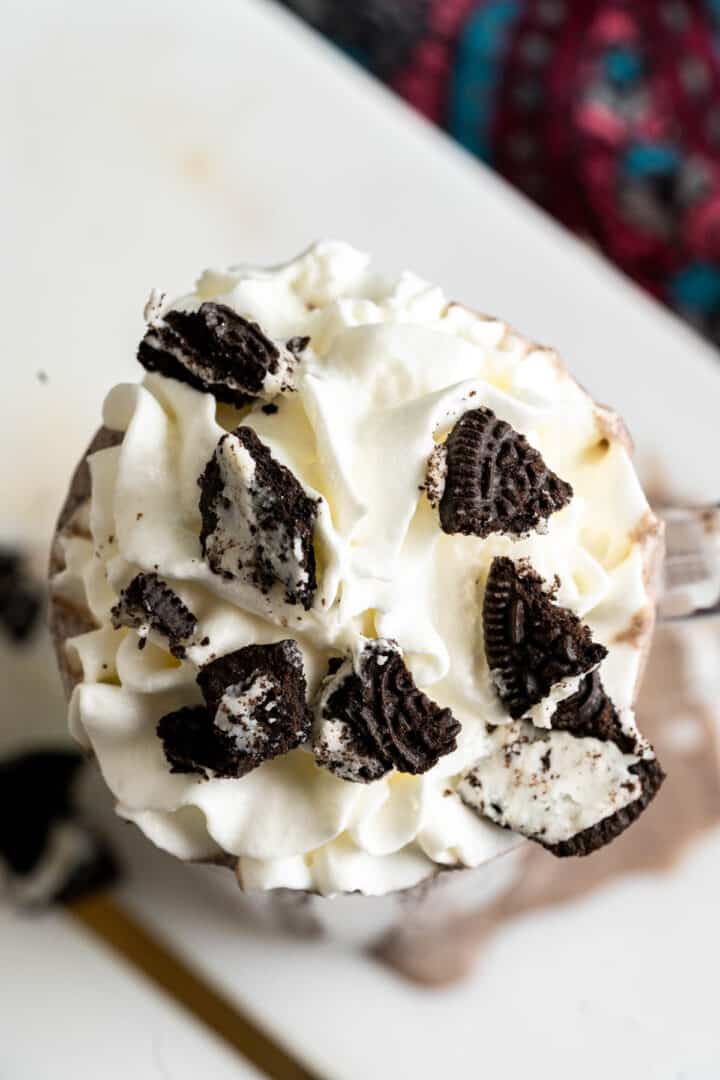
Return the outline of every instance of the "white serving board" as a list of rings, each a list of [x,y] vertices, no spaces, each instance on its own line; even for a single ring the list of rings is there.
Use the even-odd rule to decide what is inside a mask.
[[[182,291],[201,266],[244,260],[272,263],[289,256],[320,235],[342,237],[370,250],[389,267],[411,266],[475,307],[503,315],[529,336],[558,345],[583,383],[624,412],[637,439],[642,467],[693,497],[718,497],[720,370],[715,352],[603,262],[268,0],[128,0],[123,4],[6,0],[0,56],[5,92],[0,97],[5,163],[0,179],[4,239],[1,292],[4,302],[0,449],[1,531],[18,533],[42,550],[71,468],[97,423],[103,393],[113,382],[139,375],[132,356],[142,329],[141,309],[151,285]],[[116,826],[131,872],[117,895],[143,920],[328,1077],[346,1080],[407,1076],[423,1080],[461,1070],[494,1077],[682,1077],[699,1080],[720,1074],[712,975],[719,962],[715,915],[720,891],[720,837],[711,835],[669,878],[626,880],[583,902],[519,922],[493,942],[474,978],[458,989],[434,995],[407,986],[371,962],[330,948],[274,941],[242,924],[229,878],[198,868],[184,868],[152,850],[129,828]],[[28,672],[3,715],[4,742],[22,743],[36,731],[63,731],[46,646],[37,646],[42,680]],[[74,964],[73,996],[51,998],[58,1017],[77,1018],[73,997],[88,987],[112,995],[119,969],[93,951],[89,968]],[[16,940],[15,957],[47,949],[45,937],[73,935],[58,916]],[[96,1075],[98,1044],[121,1038],[107,1016],[97,1014],[85,1061],[87,1076]],[[148,1042],[139,1042],[136,1076],[186,1076],[182,1062],[158,1073]],[[50,1072],[58,1078],[82,1076],[76,1056]],[[211,1064],[217,1044],[208,1040],[207,1075],[224,1075]]]
[[[124,1080],[195,1080],[200,1076],[220,1080],[257,1080],[262,1074],[246,1064],[173,1003],[153,990],[146,981],[58,912],[23,918],[0,906],[0,953],[2,968],[0,995],[0,1076],[5,1080]]]

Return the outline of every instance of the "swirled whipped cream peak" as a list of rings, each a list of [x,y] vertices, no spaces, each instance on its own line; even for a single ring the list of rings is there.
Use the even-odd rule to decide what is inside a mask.
[[[74,484],[59,527],[53,583],[55,626],[71,685],[70,730],[96,757],[122,817],[134,822],[155,844],[181,858],[229,862],[244,888],[380,894],[415,885],[444,867],[477,867],[528,838],[560,855],[588,853],[614,837],[645,808],[662,781],[662,770],[635,725],[633,705],[653,622],[652,568],[661,537],[631,464],[624,427],[575,383],[554,351],[527,343],[500,320],[477,315],[410,272],[390,277],[376,271],[367,256],[342,243],[324,242],[279,268],[205,271],[192,292],[174,301],[153,292],[138,353],[140,382],[116,386],[106,398],[102,430]]]

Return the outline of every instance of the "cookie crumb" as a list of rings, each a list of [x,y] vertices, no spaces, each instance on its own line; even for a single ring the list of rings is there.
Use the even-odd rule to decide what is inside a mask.
[[[183,659],[197,627],[197,619],[180,598],[157,574],[140,572],[122,592],[118,602],[111,610],[112,625],[117,628],[124,626],[139,630],[138,648],[142,650],[145,646],[148,632],[152,630],[167,637],[170,652],[178,659]]]

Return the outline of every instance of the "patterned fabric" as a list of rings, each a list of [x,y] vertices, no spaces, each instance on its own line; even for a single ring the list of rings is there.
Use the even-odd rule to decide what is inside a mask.
[[[591,240],[640,284],[676,309],[715,342],[720,343],[720,0],[493,0],[283,0],[431,119],[577,233]]]

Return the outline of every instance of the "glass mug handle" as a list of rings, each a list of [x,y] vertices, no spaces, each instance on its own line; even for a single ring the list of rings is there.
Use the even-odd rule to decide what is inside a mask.
[[[714,505],[691,507],[680,506],[656,507],[656,512],[665,523],[665,540],[666,552],[662,572],[658,611],[661,620],[672,620],[720,614],[720,503]]]

